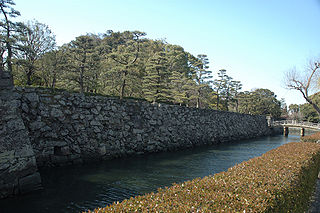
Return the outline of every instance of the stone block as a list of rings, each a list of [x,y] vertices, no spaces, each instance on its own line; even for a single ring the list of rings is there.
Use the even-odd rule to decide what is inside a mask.
[[[25,158],[26,157],[30,157],[34,156],[34,152],[31,146],[30,145],[26,145],[22,147],[21,148],[16,150],[15,155],[16,156]]]
[[[26,103],[22,103],[21,108],[23,112],[28,113],[29,112],[29,108],[27,104]]]
[[[66,105],[66,102],[62,100],[60,100],[59,103],[60,104],[64,106]]]
[[[46,125],[44,122],[40,121],[33,121],[35,122],[31,122],[29,126],[32,131],[38,130],[42,128]]]
[[[99,113],[97,109],[93,108],[92,107],[91,111],[94,115],[98,115]]]
[[[69,110],[67,109],[63,111],[65,112],[64,113],[67,115],[71,115],[73,113]]]
[[[99,155],[102,156],[106,154],[106,146],[104,145],[100,145],[102,146],[98,147],[98,151],[97,149]]]
[[[134,129],[132,130],[134,134],[140,134],[144,133],[144,130],[142,129]]]
[[[90,122],[91,127],[92,126],[101,126],[102,125],[99,121],[93,120]]]
[[[98,126],[94,126],[93,129],[95,133],[101,133],[102,131]]]
[[[0,162],[0,173],[1,171],[2,170],[6,170],[12,165],[8,162]]]
[[[61,99],[63,97],[60,95],[55,95],[54,98],[57,99]]]
[[[47,147],[53,147],[57,146],[60,147],[68,145],[67,144],[67,142],[65,141],[47,141],[46,144]]]
[[[5,151],[1,153],[0,154],[0,165],[3,164],[5,164],[14,160],[15,157],[14,152],[15,154],[14,150],[9,150],[11,151]]]
[[[11,131],[15,131],[24,130],[25,128],[24,124],[23,124],[22,120],[18,119],[13,119],[15,120],[11,120],[7,121],[7,128]]]
[[[40,132],[44,133],[43,132],[51,131],[52,130],[51,127],[47,126],[44,126],[44,127],[40,129]]]
[[[35,103],[39,102],[39,96],[35,93],[27,93],[25,95],[24,93],[24,97],[30,102],[28,103]]]
[[[69,134],[69,131],[66,129],[64,129],[59,133],[63,136],[65,136]]]
[[[52,108],[50,115],[55,118],[59,118],[64,117],[64,115],[62,111],[60,109],[56,108]]]
[[[79,118],[79,114],[73,114],[71,117],[71,119],[75,120]]]

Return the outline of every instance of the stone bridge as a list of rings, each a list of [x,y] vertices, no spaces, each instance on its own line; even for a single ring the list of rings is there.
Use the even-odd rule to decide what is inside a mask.
[[[286,137],[289,133],[289,128],[300,128],[301,130],[300,135],[303,136],[304,136],[305,132],[305,129],[317,130],[320,131],[320,123],[316,123],[308,122],[293,120],[284,120],[282,121],[274,121],[272,124],[272,126],[283,126],[284,130],[284,134]]]

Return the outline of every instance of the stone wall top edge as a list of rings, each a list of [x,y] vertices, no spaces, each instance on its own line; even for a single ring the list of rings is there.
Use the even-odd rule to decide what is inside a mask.
[[[167,108],[173,108],[185,110],[189,110],[201,112],[206,113],[213,113],[211,112],[222,114],[220,113],[227,114],[232,114],[242,116],[248,116],[265,118],[267,116],[259,115],[253,115],[235,112],[225,111],[216,110],[212,109],[206,109],[191,107],[182,106],[164,103],[151,103],[145,100],[141,100],[132,98],[120,99],[117,97],[106,96],[98,94],[94,94],[90,95],[81,93],[74,91],[70,91],[62,89],[56,89],[37,87],[27,87],[15,86],[14,90],[19,93],[23,93],[24,92],[29,93],[34,92],[44,94],[48,93],[52,94],[52,96],[56,95],[69,96],[82,97],[86,99],[105,100],[109,100],[120,103],[136,103],[145,104],[150,106],[154,106],[160,108],[164,107]]]

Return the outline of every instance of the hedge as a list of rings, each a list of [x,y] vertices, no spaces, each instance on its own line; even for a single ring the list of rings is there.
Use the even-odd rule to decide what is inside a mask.
[[[320,165],[320,144],[292,142],[270,151],[260,156],[241,163],[231,168],[224,172],[202,178],[198,178],[178,184],[173,184],[171,187],[161,188],[155,193],[151,193],[115,203],[104,208],[98,208],[90,212],[100,213],[107,212],[247,212],[304,212],[308,207],[309,198],[312,195]]]
[[[316,132],[318,133],[315,133],[311,135],[301,137],[301,142],[314,142],[314,143],[320,140],[320,132]]]

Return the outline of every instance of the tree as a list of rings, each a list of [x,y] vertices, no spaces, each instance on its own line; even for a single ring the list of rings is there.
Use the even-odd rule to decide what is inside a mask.
[[[309,122],[313,122],[315,123],[319,122],[319,116],[314,108],[313,108],[311,104],[306,103],[302,105],[301,106],[301,113],[303,117],[303,120],[305,120]]]
[[[20,12],[14,9],[13,6],[16,4],[11,0],[0,0],[0,11],[3,17],[0,21],[0,55],[1,57],[0,62],[1,60],[0,69],[0,76],[5,69],[5,65],[6,67],[8,72],[12,75],[12,63],[14,48],[14,46],[17,40],[16,33],[23,25],[19,22],[15,22],[11,21],[11,18],[15,18],[18,16],[20,16]]]
[[[167,66],[169,77],[169,84],[170,94],[171,98],[174,103],[178,103],[181,105],[185,105],[189,103],[190,97],[187,97],[191,91],[189,91],[190,87],[186,85],[188,85],[196,82],[190,82],[193,78],[189,75],[190,70],[188,66],[188,53],[184,51],[182,47],[177,45],[165,44],[165,50],[167,61],[168,66]]]
[[[199,54],[196,59],[194,56],[190,55],[189,59],[191,71],[192,76],[196,83],[196,89],[195,87],[196,95],[196,107],[199,108],[201,107],[201,100],[203,95],[202,92],[206,86],[207,87],[211,82],[212,81],[208,80],[212,78],[212,71],[208,71],[209,65],[208,67],[209,62],[207,57],[208,56],[203,54]]]
[[[146,66],[146,76],[144,77],[143,86],[143,90],[145,97],[148,101],[156,102],[160,102],[168,101],[170,100],[170,96],[168,87],[169,79],[168,65],[166,55],[164,52],[159,52],[154,55],[154,56]]]
[[[60,78],[64,68],[64,66],[66,63],[66,58],[65,49],[60,48],[62,49],[57,50],[53,50],[44,54],[37,62],[37,66],[39,67],[39,72],[35,74],[44,82],[40,84],[46,87],[55,88],[57,84],[58,79]]]
[[[231,102],[233,98],[232,96],[232,92],[234,85],[234,83],[233,78],[227,75],[226,75],[225,79],[223,83],[223,88],[222,92],[224,93],[222,93],[224,100],[224,109],[227,111],[229,111],[229,104],[231,99]]]
[[[288,111],[287,107],[288,108],[284,98],[281,98],[280,102],[281,104],[281,118],[286,119],[287,119],[289,115],[288,116]]]
[[[81,93],[97,89],[92,86],[97,84],[99,76],[99,67],[98,69],[99,61],[99,57],[96,51],[97,46],[99,41],[92,35],[84,35],[78,37],[65,46],[64,47],[66,52],[67,62],[64,67],[65,71],[64,73],[66,81],[67,79],[70,82],[65,82],[69,88],[74,89],[79,89]],[[71,83],[75,83],[75,85],[70,84]]]
[[[17,64],[21,66],[25,73],[27,79],[26,84],[31,86],[32,82],[32,77],[37,69],[36,63],[38,59],[40,59],[42,55],[54,49],[56,44],[55,39],[55,35],[51,31],[47,25],[40,23],[36,21],[30,21],[25,24],[26,28],[20,32],[21,37],[19,42],[20,46],[18,53],[18,57]]]
[[[239,112],[244,113],[258,115],[270,115],[275,118],[279,118],[281,114],[281,103],[280,101],[276,99],[276,95],[271,91],[267,89],[257,89],[251,92],[244,92],[240,93],[239,102]]]
[[[317,112],[310,103],[306,103],[302,105],[300,105],[301,113],[304,119],[310,122],[319,122],[320,118],[319,114]],[[320,92],[319,92],[310,96],[310,98],[312,101],[314,103],[319,106],[320,104]]]
[[[311,104],[311,106],[315,109],[319,116],[320,116],[320,108],[318,104],[317,104],[311,99],[309,94],[313,83],[319,79],[315,77],[317,76],[317,72],[320,68],[320,63],[315,61],[310,63],[309,67],[304,72],[305,76],[304,77],[300,76],[298,72],[296,70],[292,70],[287,73],[285,81],[286,81],[286,87],[289,89],[293,89],[299,91],[307,102]]]
[[[301,106],[297,104],[290,104],[289,107],[289,117],[294,120],[300,120],[301,116],[301,111],[300,113]]]
[[[119,65],[120,65],[118,71],[120,75],[119,76],[121,82],[120,87],[120,99],[124,98],[125,93],[125,89],[127,85],[127,78],[130,73],[129,73],[134,64],[136,63],[139,56],[140,48],[140,37],[147,35],[143,32],[136,31],[132,32],[127,31],[123,34],[128,36],[125,40],[125,44],[118,45],[117,49],[115,49],[107,56],[110,58]]]
[[[242,85],[240,81],[232,81],[231,93],[232,97],[232,102],[236,103],[235,104],[234,108],[236,109],[233,109],[237,112],[239,112],[239,102],[238,98],[239,92],[242,88]]]
[[[197,100],[198,97],[196,92],[193,88],[197,88],[196,82],[191,78],[182,73],[175,71],[173,71],[170,76],[169,78],[170,82],[170,95],[173,100],[174,103],[178,103],[182,105],[190,106],[192,100]]]
[[[232,78],[226,74],[226,70],[225,69],[221,69],[218,73],[218,79],[215,79],[213,82],[214,89],[216,97],[216,109],[219,110],[222,99],[224,98],[228,99],[226,101],[228,102],[229,97],[229,93],[230,85]],[[226,104],[224,104],[224,106],[228,105],[228,103]],[[227,108],[224,109],[227,110]]]

